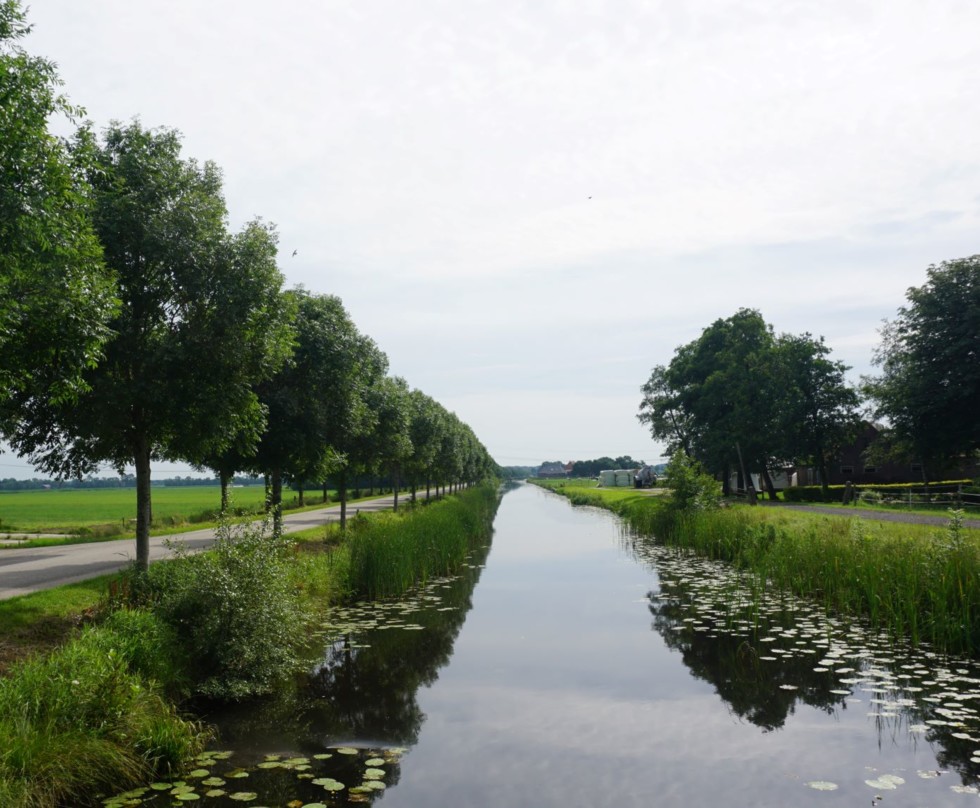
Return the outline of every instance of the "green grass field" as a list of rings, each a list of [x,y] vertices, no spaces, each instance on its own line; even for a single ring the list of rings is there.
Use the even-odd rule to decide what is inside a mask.
[[[97,489],[0,492],[0,535],[11,532],[41,532],[66,533],[82,528],[134,520],[136,511],[136,491],[131,489]],[[151,491],[154,522],[182,522],[209,511],[216,511],[220,506],[220,487],[216,486],[156,487]],[[258,485],[232,489],[234,507],[257,508],[264,502],[264,486]]]

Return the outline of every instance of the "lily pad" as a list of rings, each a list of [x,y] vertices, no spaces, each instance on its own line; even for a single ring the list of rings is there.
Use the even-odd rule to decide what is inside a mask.
[[[813,789],[823,791],[832,791],[838,789],[838,785],[832,782],[826,781],[810,781],[804,784]]]
[[[229,795],[229,799],[245,802],[256,799],[258,795],[256,792],[236,792]]]

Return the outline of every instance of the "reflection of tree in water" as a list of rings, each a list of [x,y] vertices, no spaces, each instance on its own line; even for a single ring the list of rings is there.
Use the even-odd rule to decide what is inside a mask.
[[[662,636],[667,647],[680,652],[684,663],[695,677],[709,682],[734,713],[767,731],[781,728],[798,701],[831,713],[838,707],[846,707],[841,695],[830,693],[835,687],[833,674],[814,672],[813,655],[788,656],[772,660],[761,659],[770,650],[751,638],[711,630],[699,631],[695,625],[684,621],[692,618],[691,597],[682,581],[662,586],[660,594],[650,593],[650,610],[653,615],[653,628]]]
[[[660,583],[659,591],[648,594],[654,627],[669,648],[677,650],[694,676],[711,683],[735,714],[768,731],[782,727],[798,701],[829,713],[848,706],[846,693],[855,692],[873,719],[880,742],[928,743],[935,753],[939,769],[955,770],[965,785],[980,785],[980,668],[974,660],[941,657],[925,648],[914,649],[867,630],[860,620],[837,620],[799,598],[785,597],[780,605],[773,605],[774,594],[753,603],[736,570],[727,565],[702,559],[626,531],[622,536],[624,548],[640,561],[656,569]]]
[[[330,734],[373,739],[401,745],[414,744],[424,717],[416,701],[418,688],[432,685],[438,677],[438,670],[449,662],[455,640],[472,605],[471,598],[489,549],[489,544],[474,553],[460,575],[437,590],[439,602],[405,617],[425,630],[383,629],[372,630],[366,641],[370,647],[356,648],[359,638],[347,635],[310,681],[309,691],[319,727]]]
[[[305,677],[296,690],[263,702],[252,703],[209,718],[217,724],[224,743],[261,749],[282,748],[315,751],[339,741],[371,745],[412,745],[417,739],[424,716],[417,702],[417,690],[436,681],[439,669],[450,661],[455,640],[472,605],[472,595],[491,545],[473,550],[466,565],[457,576],[428,589],[423,602],[412,601],[419,610],[402,616],[398,604],[378,604],[378,628],[353,632],[336,639],[314,671]],[[423,630],[385,629],[385,615],[422,626]]]

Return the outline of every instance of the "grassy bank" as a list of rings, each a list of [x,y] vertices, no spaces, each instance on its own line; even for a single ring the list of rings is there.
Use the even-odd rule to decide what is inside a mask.
[[[228,525],[212,550],[152,565],[147,576],[129,574],[115,581],[112,597],[102,601],[99,617],[55,651],[15,664],[0,681],[0,805],[14,807],[96,804],[98,793],[113,793],[185,769],[207,742],[207,730],[178,711],[188,698],[248,699],[285,685],[299,668],[308,622],[321,614],[330,603],[368,596],[397,595],[429,577],[455,571],[475,541],[488,535],[498,499],[495,487],[487,485],[398,514],[359,517],[341,542],[274,540],[264,527]]]
[[[622,489],[606,490],[559,482],[544,484],[578,504],[597,505],[617,512],[638,532],[671,544],[688,547],[703,555],[728,561],[755,574],[760,593],[771,586],[820,600],[830,611],[867,616],[877,626],[917,643],[929,643],[943,651],[980,655],[980,531],[963,528],[953,519],[947,528],[868,521],[852,518],[738,506],[717,509],[685,510],[672,508],[669,497],[653,497]]]

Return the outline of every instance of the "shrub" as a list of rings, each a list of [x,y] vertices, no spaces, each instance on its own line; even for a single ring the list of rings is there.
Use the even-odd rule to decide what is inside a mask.
[[[671,491],[671,507],[678,510],[704,510],[716,507],[720,500],[719,483],[703,470],[699,462],[689,457],[683,451],[677,451],[671,458],[667,468],[667,486]]]
[[[176,545],[176,559],[153,565],[145,576],[151,608],[174,630],[193,677],[196,693],[220,699],[239,699],[267,693],[296,670],[304,623],[297,590],[291,581],[289,559],[291,544],[271,535],[269,523],[233,525],[224,520],[218,527],[215,541],[207,553],[190,555],[182,545]]]

